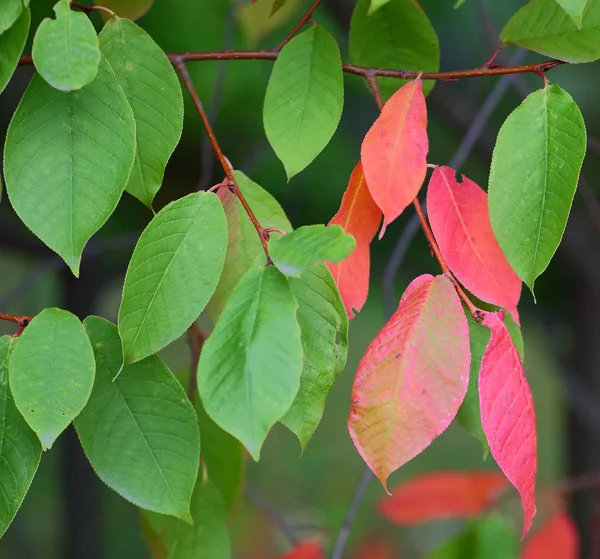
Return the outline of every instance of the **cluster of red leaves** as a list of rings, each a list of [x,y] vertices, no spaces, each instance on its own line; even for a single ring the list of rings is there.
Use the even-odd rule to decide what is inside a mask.
[[[397,488],[393,496],[387,497],[379,502],[378,507],[379,513],[394,524],[406,526],[446,519],[463,519],[474,518],[490,510],[498,498],[506,489],[508,485],[506,480],[500,473],[483,471],[466,472],[452,471],[443,471],[423,475],[413,479]],[[558,556],[562,559],[576,559],[578,555],[578,541],[577,532],[573,522],[565,512],[559,509],[553,512],[549,519],[527,539],[521,551],[520,559],[545,559]]]
[[[518,323],[517,306],[521,291],[521,281],[504,256],[492,231],[486,192],[468,178],[457,179],[455,171],[448,167],[436,167],[429,182],[427,196],[430,225],[445,274],[436,277],[425,275],[417,278],[407,287],[397,310],[370,345],[359,364],[352,393],[352,403],[348,423],[351,436],[360,454],[385,487],[389,475],[423,450],[446,429],[455,417],[467,391],[471,359],[468,324],[456,289],[458,281],[479,299],[507,310]],[[361,309],[367,298],[369,283],[369,249],[383,215],[383,225],[380,235],[416,198],[426,178],[428,145],[426,103],[420,79],[402,86],[390,99],[363,140],[360,162],[352,174],[339,211],[331,222],[340,225],[356,238],[357,248],[351,256],[340,264],[330,266],[350,317]],[[482,424],[492,455],[505,475],[520,493],[524,512],[523,537],[529,530],[536,510],[534,492],[537,467],[535,415],[531,393],[519,354],[503,321],[502,311],[478,313],[476,317],[492,334],[483,357],[478,384]]]

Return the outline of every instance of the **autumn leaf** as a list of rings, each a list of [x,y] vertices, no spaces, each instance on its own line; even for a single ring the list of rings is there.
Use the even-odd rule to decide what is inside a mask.
[[[352,173],[339,210],[329,223],[340,225],[345,231],[353,236],[356,242],[356,248],[349,257],[337,264],[327,263],[338,288],[350,319],[354,317],[354,312],[359,312],[366,301],[369,289],[370,263],[370,244],[377,231],[381,220],[381,212],[373,200],[365,181],[362,165],[359,161]]]
[[[490,329],[491,337],[482,359],[478,386],[483,430],[489,443],[490,452],[508,479],[520,493],[524,514],[524,526],[522,538],[529,532],[536,511],[535,500],[535,481],[537,468],[535,411],[530,388],[526,379],[521,358],[506,327],[498,313],[487,313],[482,324]]]
[[[361,158],[367,185],[375,202],[384,214],[384,223],[379,237],[382,237],[388,224],[395,220],[417,195],[424,181],[426,173],[426,158],[429,146],[427,132],[427,112],[421,79],[404,84],[388,101],[379,116],[364,138],[361,150]]]
[[[312,541],[307,541],[299,544],[291,551],[280,558],[281,559],[325,559],[325,556],[321,546],[318,542]]]
[[[525,542],[521,556],[521,559],[546,559],[552,557],[556,557],[562,559],[577,559],[579,556],[579,544],[577,530],[575,525],[571,518],[564,512],[560,512],[553,516],[547,524],[539,530],[533,533]]]
[[[446,429],[455,416],[467,390],[470,360],[468,325],[458,297],[452,283],[444,276],[435,277],[426,274],[415,279],[406,290],[400,302],[398,309],[372,342],[359,364],[352,392],[352,405],[348,422],[350,434],[357,449],[369,467],[385,487],[388,476],[423,450]]]
[[[455,171],[448,167],[437,167],[432,174],[428,187],[427,202],[430,224],[442,255],[452,272],[461,283],[478,298],[508,310],[514,319],[521,292],[521,280],[509,264],[492,231],[489,214],[487,195],[477,184],[463,176],[462,183],[456,179]]]
[[[401,556],[389,540],[379,535],[370,537],[360,544],[356,550],[355,559],[400,559]]]
[[[449,518],[469,518],[479,516],[508,484],[505,478],[500,472],[474,471],[437,471],[414,478],[394,489],[394,494],[380,501],[378,505],[379,512],[393,523],[401,525],[412,525]]]

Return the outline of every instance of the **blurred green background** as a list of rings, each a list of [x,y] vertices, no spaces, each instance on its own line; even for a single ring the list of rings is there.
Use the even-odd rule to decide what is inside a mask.
[[[583,168],[587,180],[576,200],[565,240],[548,270],[536,283],[538,305],[524,289],[521,307],[527,373],[536,403],[539,440],[539,486],[550,485],[562,478],[600,471],[600,335],[597,317],[600,310],[600,222],[595,194],[598,171],[597,146],[592,145]],[[355,76],[346,76],[345,115],[331,143],[309,168],[286,183],[285,172],[266,141],[262,125],[262,103],[272,64],[263,60],[190,63],[195,84],[214,121],[219,141],[231,162],[278,198],[294,226],[327,222],[337,210],[349,176],[358,159],[361,141],[378,112],[364,84]],[[364,467],[349,438],[346,424],[352,380],[358,360],[385,320],[381,275],[412,213],[408,210],[373,247],[371,292],[368,303],[351,324],[350,357],[329,398],[322,423],[302,457],[295,437],[283,427],[276,427],[269,437],[259,465],[248,461],[247,482],[303,534],[331,542],[338,531]],[[103,486],[93,475],[71,430],[46,454],[21,511],[0,544],[0,559],[149,558],[142,536],[137,509]],[[153,216],[140,203],[126,195],[116,212],[85,252],[80,281],[72,278],[64,266],[19,223],[5,198],[0,205],[0,311],[32,315],[49,306],[61,306],[81,316],[94,313],[115,321],[126,264],[138,235]],[[264,28],[271,0],[228,2],[224,0],[155,0],[154,6],[139,22],[167,52],[271,47],[282,39],[311,1],[294,0],[271,31]],[[453,9],[453,0],[420,0],[440,37],[442,70],[481,67],[498,45],[497,32],[524,1],[469,0],[458,10]],[[430,163],[447,164],[499,78],[478,78],[437,84],[429,99]],[[409,529],[394,527],[376,514],[375,503],[386,495],[377,481],[372,480],[350,535],[349,551],[366,541],[390,539],[396,550],[392,557],[421,558],[459,528],[461,523],[445,522]],[[199,119],[187,99],[184,136],[167,169],[166,178],[155,204],[156,209],[200,186],[206,189],[223,178],[207,147]],[[389,488],[417,474],[430,470],[496,468],[491,459],[483,462],[481,444],[455,424],[418,457],[390,478]],[[290,549],[286,539],[251,498],[243,498],[231,525],[235,558],[268,559]],[[460,170],[485,188],[493,144],[500,124],[530,90],[542,86],[539,76],[520,76],[507,90]],[[597,91],[600,80],[599,64],[557,67],[548,77],[571,93],[581,107],[591,137],[600,136]],[[407,253],[394,284],[395,302],[416,274],[439,271],[420,231]],[[337,37],[347,61],[347,31],[354,0],[325,0],[313,17]],[[3,135],[33,70],[22,66],[0,98],[0,126]],[[587,490],[569,502],[581,528],[585,554],[593,523],[594,492]],[[182,340],[163,352],[164,359],[175,372],[190,362],[188,346]],[[52,0],[32,1],[33,30],[42,18],[51,15]],[[516,51],[509,48],[498,59],[505,63]],[[1,323],[0,334],[14,332],[11,324]],[[539,55],[527,54],[526,62],[540,60]],[[101,25],[100,16],[93,14],[94,23]],[[517,509],[515,526],[521,522]]]

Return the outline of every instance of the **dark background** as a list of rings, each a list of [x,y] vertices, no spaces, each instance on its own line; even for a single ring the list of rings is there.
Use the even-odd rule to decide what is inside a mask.
[[[551,486],[564,478],[600,471],[600,280],[600,206],[596,200],[598,166],[599,106],[596,99],[600,76],[598,64],[559,67],[549,74],[551,82],[560,84],[576,99],[584,115],[590,137],[588,154],[565,238],[547,272],[536,283],[537,306],[524,288],[520,310],[526,351],[526,368],[536,402],[539,443],[539,486]],[[377,115],[377,108],[359,77],[345,76],[346,93],[344,115],[334,139],[310,167],[287,183],[284,171],[266,141],[262,125],[262,101],[272,65],[268,60],[190,63],[195,84],[214,121],[218,137],[229,160],[278,198],[295,226],[327,222],[337,210],[350,173],[359,158],[360,142]],[[387,264],[413,213],[410,208],[373,247],[372,287],[368,303],[351,325],[351,350],[347,367],[331,393],[321,426],[303,456],[293,434],[277,426],[267,440],[260,464],[248,462],[247,477],[252,491],[267,499],[302,534],[335,537],[364,466],[353,447],[346,428],[350,388],[358,359],[386,319],[381,281]],[[98,482],[82,454],[72,428],[45,455],[24,505],[0,544],[0,559],[149,558],[141,534],[138,510]],[[126,194],[114,215],[86,248],[79,280],[17,220],[5,197],[0,205],[0,311],[32,315],[49,306],[61,306],[82,317],[95,313],[115,321],[125,269],[136,238],[152,217],[148,210]],[[469,155],[459,169],[485,188],[493,145],[500,124],[528,92],[543,85],[536,75],[513,78],[486,77],[437,84],[429,98],[430,163],[447,164],[453,157],[474,121],[483,129],[459,156]],[[265,0],[256,4],[220,0],[155,0],[155,6],[139,22],[167,52],[197,51],[274,46],[310,5],[309,0],[291,0],[276,29],[263,34]],[[523,1],[468,0],[456,11],[451,0],[420,0],[440,37],[442,70],[481,67],[498,45],[498,31]],[[205,140],[200,122],[187,97],[184,136],[168,167],[164,184],[156,199],[155,209],[199,187],[206,188],[223,179]],[[394,557],[421,557],[461,527],[459,523],[438,523],[411,529],[393,527],[377,515],[374,507],[385,491],[373,480],[351,533],[350,549],[369,539],[390,538],[400,551]],[[481,444],[454,424],[432,446],[390,478],[389,488],[418,473],[431,470],[496,468],[491,459],[483,462]],[[288,542],[253,496],[242,500],[232,526],[234,556],[243,559],[266,559],[288,550]],[[420,273],[439,271],[419,230],[393,282],[393,307],[409,281]],[[353,0],[325,0],[313,17],[339,39],[343,55],[347,61],[347,32]],[[591,526],[600,524],[600,501],[592,490],[577,493],[570,504],[582,531],[583,556],[591,557]],[[1,138],[30,78],[33,69],[22,66],[0,98]],[[164,351],[162,356],[175,372],[190,364],[189,350],[183,340]],[[51,12],[53,0],[34,0],[32,30]],[[499,102],[490,116],[477,116],[485,102]],[[509,47],[498,59],[506,64],[518,50]],[[530,63],[543,58],[530,52],[523,60]],[[0,333],[13,333],[12,324],[2,323]]]

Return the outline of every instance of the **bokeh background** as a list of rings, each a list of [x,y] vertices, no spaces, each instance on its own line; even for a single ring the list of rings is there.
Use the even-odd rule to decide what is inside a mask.
[[[520,309],[525,343],[526,368],[536,402],[539,443],[539,486],[552,486],[567,478],[600,471],[600,206],[596,200],[600,127],[597,92],[600,81],[599,63],[555,68],[548,76],[574,96],[583,113],[590,137],[590,146],[565,239],[547,272],[536,283],[537,305],[525,289]],[[346,424],[352,380],[358,360],[386,319],[386,295],[382,287],[383,275],[413,213],[409,210],[389,228],[383,240],[373,244],[371,293],[365,309],[351,322],[350,357],[329,398],[322,423],[303,456],[295,436],[279,425],[269,436],[260,463],[247,462],[248,488],[231,523],[234,557],[241,559],[267,559],[289,550],[289,542],[270,516],[285,520],[302,535],[322,537],[325,542],[336,536],[364,467],[349,438]],[[262,125],[262,103],[272,64],[268,60],[190,63],[195,84],[213,119],[222,148],[232,163],[277,197],[295,226],[327,222],[337,210],[349,176],[358,159],[361,141],[378,112],[362,80],[345,75],[346,95],[342,123],[330,144],[311,166],[287,183],[283,168],[266,141]],[[20,513],[0,543],[0,559],[149,559],[142,536],[138,510],[103,485],[94,475],[80,449],[74,430],[69,428],[44,458]],[[137,238],[152,216],[141,204],[126,194],[114,215],[87,247],[79,280],[17,220],[5,196],[0,205],[0,311],[32,315],[49,306],[61,306],[83,317],[94,313],[115,321],[127,262]],[[539,76],[478,78],[437,84],[429,98],[430,163],[445,164],[458,157],[461,171],[486,188],[491,153],[500,124],[528,92],[543,85]],[[288,7],[274,20],[267,19],[272,0],[250,4],[250,0],[155,0],[154,6],[139,22],[167,52],[271,47],[283,38],[311,1],[288,0]],[[524,2],[520,0],[468,0],[457,10],[451,0],[420,0],[440,37],[442,70],[480,67],[498,46],[498,30]],[[408,529],[393,526],[379,516],[374,505],[386,495],[377,481],[371,481],[350,535],[348,557],[369,558],[356,549],[373,550],[372,541],[389,541],[396,551],[384,557],[421,558],[462,526],[454,521]],[[155,209],[200,187],[207,188],[223,179],[205,139],[199,119],[187,98],[184,136],[169,165]],[[494,469],[493,459],[483,460],[481,444],[455,424],[419,456],[390,478],[389,488],[422,472],[443,469]],[[417,274],[439,272],[420,231],[403,257],[399,272],[388,285],[387,306],[395,306],[404,288]],[[346,61],[348,26],[355,0],[325,0],[313,17],[337,38]],[[569,503],[581,530],[584,556],[588,557],[593,524],[599,525],[600,493],[590,490],[576,493]],[[0,99],[0,138],[4,139],[8,124],[33,70],[21,66]],[[172,371],[184,370],[190,361],[190,352],[184,340],[161,352]],[[32,1],[33,30],[42,18],[51,15],[53,0]],[[497,60],[506,64],[518,51],[508,47]],[[15,332],[11,324],[0,322],[0,334]],[[519,60],[534,62],[542,57],[526,52]],[[494,109],[482,117],[480,110],[485,103]],[[102,19],[93,13],[92,20],[100,27]],[[473,135],[473,122],[482,129]]]

